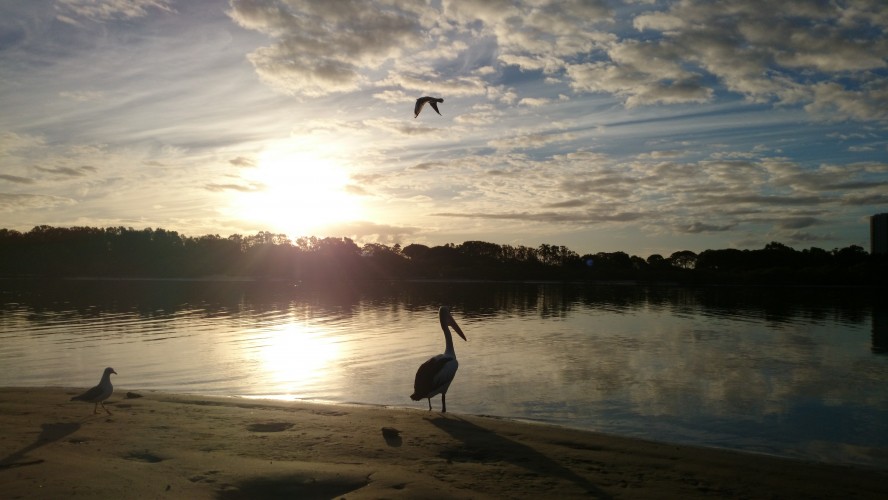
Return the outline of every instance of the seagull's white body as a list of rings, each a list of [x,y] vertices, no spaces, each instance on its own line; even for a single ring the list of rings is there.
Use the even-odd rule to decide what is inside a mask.
[[[458,366],[451,334],[448,327],[453,327],[457,334],[465,340],[466,338],[446,307],[440,307],[439,312],[439,319],[445,338],[446,347],[444,353],[434,356],[420,366],[416,374],[414,386],[414,393],[410,396],[412,400],[428,399],[430,411],[432,409],[431,398],[441,393],[442,399],[442,413],[446,411],[446,393],[456,374]]]
[[[426,103],[430,104],[434,111],[440,115],[441,115],[440,111],[438,110],[437,103],[441,103],[445,100],[442,98],[438,98],[427,96],[417,99],[414,110],[416,119]]]
[[[98,413],[96,409],[100,403],[104,409],[110,416],[111,412],[105,407],[103,402],[109,398],[113,392],[113,387],[110,378],[111,374],[118,374],[113,368],[109,367],[104,370],[104,372],[98,385],[77,396],[71,398],[71,401],[79,401],[92,402],[95,404],[94,409],[94,413]]]

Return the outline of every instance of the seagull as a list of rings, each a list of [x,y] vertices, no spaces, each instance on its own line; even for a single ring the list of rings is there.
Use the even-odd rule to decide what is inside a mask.
[[[446,345],[445,352],[437,355],[422,364],[417,371],[414,384],[414,393],[410,396],[412,400],[418,401],[424,398],[428,399],[430,412],[432,409],[431,398],[441,393],[442,399],[442,413],[446,413],[446,393],[458,369],[458,364],[449,327],[453,327],[457,334],[465,340],[467,339],[453,318],[448,308],[442,306],[439,310],[439,319],[445,338]]]
[[[441,114],[438,109],[437,103],[441,103],[445,100],[442,98],[438,98],[427,96],[417,99],[414,110],[416,119],[426,103],[429,103],[436,113]]]
[[[111,396],[113,389],[110,378],[110,374],[118,374],[112,367],[106,367],[98,385],[88,390],[82,394],[71,398],[71,402],[76,400],[95,403],[94,410],[94,414],[98,413],[97,407],[100,403],[104,410],[111,416],[111,412],[105,407],[103,402]]]

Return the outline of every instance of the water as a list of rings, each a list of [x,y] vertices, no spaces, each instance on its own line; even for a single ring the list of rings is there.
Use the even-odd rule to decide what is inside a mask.
[[[106,365],[119,371],[113,382],[122,389],[374,404],[424,409],[428,403],[409,401],[415,369],[430,356],[444,351],[444,341],[437,319],[437,306],[448,304],[469,341],[455,340],[460,369],[448,394],[448,411],[519,418],[662,441],[722,447],[830,462],[888,466],[888,301],[865,290],[848,289],[604,286],[548,284],[429,283],[386,283],[360,289],[318,288],[279,283],[107,281],[26,282],[0,281],[0,386],[92,386]]]

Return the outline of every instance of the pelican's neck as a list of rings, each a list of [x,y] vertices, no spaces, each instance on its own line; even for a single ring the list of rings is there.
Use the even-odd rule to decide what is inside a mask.
[[[445,320],[442,316],[441,321],[441,326],[444,333],[445,341],[445,355],[452,358],[456,359],[455,353],[454,346],[451,333],[449,328],[445,322]]]

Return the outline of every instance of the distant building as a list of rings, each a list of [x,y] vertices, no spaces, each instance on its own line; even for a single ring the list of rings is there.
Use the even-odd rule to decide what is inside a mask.
[[[871,255],[888,255],[888,212],[871,216],[870,225],[870,231]]]

